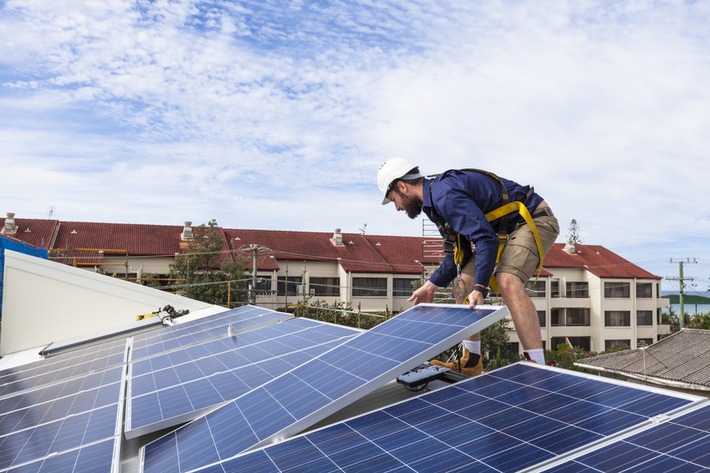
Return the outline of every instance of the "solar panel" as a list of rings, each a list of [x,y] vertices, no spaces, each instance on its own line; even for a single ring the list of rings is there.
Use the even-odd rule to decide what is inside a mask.
[[[131,360],[136,360],[174,350],[180,350],[192,344],[203,343],[211,339],[223,337],[229,324],[231,324],[236,333],[274,324],[293,318],[294,315],[249,305],[168,327],[132,338]]]
[[[373,412],[217,463],[196,468],[192,471],[244,471],[277,472],[317,471],[321,472],[350,471],[541,471],[542,466],[562,456],[574,454],[609,438],[652,423],[655,418],[681,412],[704,399],[696,396],[686,396],[558,369],[520,362]],[[706,462],[710,451],[707,434],[696,431],[697,444],[687,435],[695,448],[688,454],[699,466]],[[561,466],[558,471],[614,471],[613,462],[595,463],[587,456],[588,463]],[[695,419],[686,422],[685,428],[698,429],[699,422]],[[707,414],[702,423],[706,431],[709,424]],[[637,439],[639,449],[648,439]],[[680,441],[668,449],[680,449]],[[665,437],[655,439],[660,446]],[[601,453],[596,459],[606,459]]]
[[[61,454],[66,458],[90,456],[91,446],[98,442],[109,441],[115,450],[116,439],[121,437],[125,370],[122,365],[101,372],[86,374],[83,381],[79,378],[52,386],[7,397],[2,400],[4,408],[13,405],[13,409],[0,417],[0,470],[13,469],[20,471],[32,471],[46,463],[55,465],[54,457]],[[66,469],[53,471],[82,471]]]
[[[563,462],[559,460],[546,471],[555,472],[612,471],[628,470],[637,472],[670,471],[707,471],[710,467],[710,405],[705,404],[677,417],[662,417],[649,425],[648,428],[632,436],[609,443],[594,451]]]
[[[12,468],[4,471],[11,473],[93,473],[118,472],[120,463],[120,437],[116,437],[74,449],[63,452]]]
[[[505,307],[482,307],[472,310],[464,306],[423,304],[418,305],[299,366],[213,412],[147,445],[142,451],[143,458],[142,469],[147,472],[187,471],[227,459],[252,448],[286,438],[299,432],[426,360],[440,353],[466,337],[505,317],[508,313]]]
[[[118,403],[123,388],[121,384],[123,368],[119,367],[48,387],[0,399],[0,436],[10,435],[14,432],[31,428],[41,424],[55,421],[84,412]]]
[[[73,352],[55,356],[49,359],[35,362],[0,372],[0,396],[15,395],[19,392],[32,389],[49,384],[62,382],[73,377],[82,377],[89,372],[95,372],[124,364],[127,360],[126,340],[118,340],[94,346]]]
[[[299,318],[260,328],[232,337],[228,336],[202,344],[188,347],[183,350],[141,360],[132,364],[129,371],[128,397],[127,402],[126,437],[131,438],[192,420],[207,410],[227,401],[232,400],[272,379],[280,374],[308,361],[358,333],[356,329],[324,323],[309,319]]]

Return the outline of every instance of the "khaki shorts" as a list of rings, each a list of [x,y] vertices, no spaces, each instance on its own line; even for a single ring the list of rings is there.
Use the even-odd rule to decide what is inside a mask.
[[[527,283],[537,272],[539,261],[537,246],[530,225],[522,224],[511,233],[501,255],[500,261],[494,270],[494,275],[503,272],[517,275],[522,280]],[[559,233],[559,225],[557,219],[553,216],[540,216],[533,220],[541,240],[542,248],[545,253],[551,248]],[[461,269],[461,273],[475,277],[475,257],[472,257]]]

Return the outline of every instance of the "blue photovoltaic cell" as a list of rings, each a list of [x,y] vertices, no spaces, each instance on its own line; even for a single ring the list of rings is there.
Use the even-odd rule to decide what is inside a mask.
[[[322,472],[351,471],[418,471],[425,472],[478,471],[518,471],[528,469],[538,472],[538,466],[567,453],[635,425],[649,422],[649,418],[691,404],[692,400],[641,388],[637,388],[599,378],[595,379],[569,371],[544,367],[522,362],[453,385],[262,449],[196,471]],[[697,456],[707,461],[708,453],[706,437],[703,450],[696,448]],[[599,471],[614,471],[609,465],[590,464]],[[590,471],[583,468],[558,471]],[[604,393],[609,394],[609,403],[605,402]],[[582,407],[573,415],[568,411]]]
[[[121,382],[117,382],[92,389],[80,391],[50,400],[27,405],[32,399],[36,399],[33,392],[25,396],[21,396],[23,399],[15,409],[8,411],[1,411],[0,418],[0,437],[11,434],[17,431],[32,428],[42,424],[56,421],[84,412],[114,404],[119,402],[122,387]],[[3,405],[14,399],[3,399]]]
[[[10,434],[0,437],[0,470],[13,467],[52,455],[54,453],[77,448],[98,441],[112,438],[116,436],[119,428],[121,405],[117,403],[111,405],[75,415],[27,429],[14,432]]]
[[[10,473],[105,473],[118,470],[115,460],[118,456],[120,443],[120,437],[106,440],[54,455],[7,470]]]
[[[611,444],[590,453],[585,454],[548,470],[552,472],[572,472],[595,471],[613,472],[617,471],[646,472],[664,471],[693,472],[707,471],[710,467],[710,405],[705,406],[673,419],[662,421],[647,430]]]
[[[228,458],[273,439],[288,437],[322,419],[401,374],[507,315],[505,307],[483,307],[472,310],[464,306],[418,305],[360,335],[227,404],[219,409],[147,445],[143,450],[144,472],[187,471]]]
[[[130,438],[193,419],[206,409],[236,398],[245,393],[321,354],[360,332],[356,329],[324,323],[309,319],[299,318],[229,337],[139,361],[132,364],[126,435]]]
[[[73,377],[82,377],[91,372],[96,372],[121,365],[126,362],[126,340],[122,340],[100,345],[74,352],[61,355],[8,370],[3,370],[0,379],[0,397],[17,394],[22,391],[36,388],[41,386],[64,381]]]
[[[293,315],[248,305],[227,311],[184,323],[177,324],[157,331],[151,332],[134,337],[131,350],[131,359],[135,361],[141,358],[152,356],[168,351],[181,349],[192,344],[199,344],[214,338],[223,337],[227,330],[227,326],[231,324],[236,333],[276,323],[293,318]]]

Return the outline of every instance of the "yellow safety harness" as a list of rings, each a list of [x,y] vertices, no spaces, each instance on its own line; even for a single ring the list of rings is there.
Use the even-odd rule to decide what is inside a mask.
[[[496,264],[498,264],[503,250],[508,240],[507,227],[507,217],[514,212],[518,212],[529,226],[533,234],[538,252],[539,262],[535,280],[536,283],[542,269],[544,256],[541,240],[533,219],[529,211],[523,202],[518,201],[508,202],[508,194],[504,184],[498,176],[490,172],[476,169],[463,169],[466,171],[472,171],[485,174],[495,179],[501,184],[503,205],[485,214],[486,221],[491,222],[502,218],[498,228],[499,245],[496,257]],[[462,282],[460,277],[461,273],[461,265],[463,264],[464,252],[461,246],[461,236],[459,232],[457,236],[457,242],[453,250],[454,262],[457,268],[457,276],[454,282],[454,291],[461,291]],[[489,285],[494,292],[500,292],[494,275],[492,275],[489,281]],[[462,298],[465,304],[468,300],[468,293]],[[435,175],[427,177],[437,177]]]

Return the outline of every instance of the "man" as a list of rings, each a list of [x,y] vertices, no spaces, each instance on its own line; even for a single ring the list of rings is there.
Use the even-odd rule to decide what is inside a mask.
[[[527,359],[541,364],[545,363],[537,311],[526,290],[526,283],[536,274],[545,252],[551,247],[559,233],[559,225],[543,198],[531,188],[477,169],[449,170],[430,179],[423,176],[416,165],[403,158],[391,158],[380,167],[377,178],[378,186],[383,196],[383,206],[393,201],[397,211],[405,211],[410,218],[416,218],[423,211],[432,222],[437,225],[445,241],[445,248],[454,246],[454,251],[448,251],[441,265],[421,287],[414,291],[409,300],[415,303],[432,302],[435,291],[454,282],[454,294],[464,292],[471,308],[483,303],[488,293],[491,275],[510,313]],[[460,361],[462,372],[471,376],[482,373],[480,333],[463,342],[464,351]],[[504,245],[496,263],[500,243]],[[454,364],[437,363],[455,369]],[[508,212],[512,206],[518,211]]]

